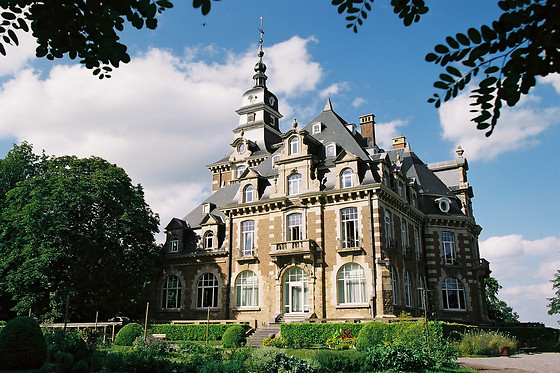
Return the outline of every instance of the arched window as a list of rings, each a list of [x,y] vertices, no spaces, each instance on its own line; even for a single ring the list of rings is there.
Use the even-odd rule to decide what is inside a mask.
[[[254,200],[254,187],[250,184],[246,186],[244,190],[244,202],[246,203],[253,202]]]
[[[326,147],[326,156],[327,158],[331,158],[336,156],[336,145],[334,144],[328,144]]]
[[[425,287],[424,280],[422,276],[418,276],[417,282],[418,294],[418,302],[420,310],[425,308],[425,291],[428,291]]]
[[[341,210],[341,225],[342,247],[345,248],[351,248],[359,246],[358,233],[358,213],[356,207],[350,207]]]
[[[214,308],[218,306],[218,281],[215,275],[211,273],[204,273],[199,279],[197,285],[197,308],[205,308],[209,307]]]
[[[295,213],[287,216],[286,226],[287,228],[286,237],[287,241],[297,241],[302,240],[303,233],[302,224],[302,213]]]
[[[412,307],[412,292],[410,275],[408,271],[404,271],[404,288],[405,306],[408,307]]]
[[[302,178],[301,174],[292,174],[288,179],[288,195],[293,195],[300,194],[301,192],[301,184]]]
[[[300,153],[299,152],[299,138],[295,136],[289,140],[289,154],[291,155]]]
[[[353,170],[349,168],[345,168],[341,173],[340,178],[340,187],[343,188],[348,188],[353,186],[354,173]]]
[[[179,239],[177,235],[173,235],[171,241],[170,240],[169,252],[172,253],[177,253],[179,249]]]
[[[395,270],[393,266],[391,266],[390,269],[390,277],[392,293],[392,301],[394,305],[398,304],[398,290],[397,275]]]
[[[254,246],[254,236],[255,230],[254,221],[250,220],[249,221],[245,221],[241,223],[241,246],[242,256],[246,257],[249,256],[253,256],[254,254],[253,250]]]
[[[347,263],[340,268],[337,277],[337,282],[338,304],[363,304],[367,302],[365,272],[362,266],[356,263]]]
[[[420,240],[420,235],[419,230],[416,226],[414,229],[414,234],[415,248],[416,258],[418,261],[422,260],[422,254]]]
[[[162,297],[162,309],[176,309],[181,307],[181,283],[179,277],[174,275],[169,275],[164,279]]]
[[[235,283],[236,289],[236,307],[253,307],[258,306],[259,293],[258,284],[258,279],[256,275],[253,271],[247,270],[240,273],[237,278]]]
[[[207,231],[204,235],[203,242],[203,246],[205,249],[209,249],[213,248],[214,244],[214,235],[213,231]]]
[[[461,281],[456,278],[448,277],[443,281],[442,288],[443,308],[446,310],[466,310],[465,295],[464,285]]]

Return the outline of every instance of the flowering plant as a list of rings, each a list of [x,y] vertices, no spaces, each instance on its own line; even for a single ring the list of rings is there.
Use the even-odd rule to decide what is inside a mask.
[[[352,331],[349,329],[339,329],[333,333],[333,335],[331,338],[327,339],[326,344],[329,348],[337,350],[343,350],[353,348],[355,348],[356,342],[355,338],[352,335]]]

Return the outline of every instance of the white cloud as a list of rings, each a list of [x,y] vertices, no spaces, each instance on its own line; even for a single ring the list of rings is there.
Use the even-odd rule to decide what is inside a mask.
[[[342,91],[346,91],[350,89],[349,84],[346,82],[338,82],[340,83],[336,83],[332,84],[328,87],[320,91],[319,96],[322,98],[327,98],[332,97]]]
[[[551,74],[547,76],[539,79],[539,83],[551,84],[555,89],[558,94],[560,94],[560,74]]]
[[[513,307],[523,321],[545,320],[548,326],[556,326],[560,316],[547,316],[547,299],[553,296],[554,292],[550,281],[560,266],[560,238],[552,236],[535,240],[526,240],[520,235],[509,235],[492,237],[480,242],[480,255],[489,261],[492,272],[491,276],[495,277],[503,287],[500,291],[498,297]]]
[[[470,160],[489,160],[507,152],[530,148],[538,144],[542,133],[552,126],[560,123],[560,106],[545,108],[537,107],[539,98],[531,95],[522,98],[514,108],[502,107],[500,118],[491,137],[485,137],[486,131],[477,130],[475,123],[471,121],[472,117],[469,94],[465,93],[442,105],[439,111],[440,121],[443,132],[443,138],[453,142],[453,150],[459,145],[465,150],[465,156]]]
[[[351,105],[355,108],[357,108],[366,103],[366,101],[365,99],[361,97],[358,97],[353,100]]]
[[[381,148],[388,149],[392,149],[392,139],[400,135],[399,130],[400,127],[404,127],[408,125],[409,121],[405,120],[398,119],[389,122],[379,123],[375,123],[375,134],[376,142]]]
[[[74,154],[80,157],[99,156],[124,168],[136,183],[141,183],[145,189],[147,201],[155,212],[160,213],[162,226],[166,225],[173,216],[182,217],[210,193],[211,176],[204,166],[222,157],[233,137],[232,131],[238,123],[237,109],[243,92],[252,87],[253,67],[257,60],[256,49],[236,55],[230,52],[222,63],[201,61],[208,56],[208,48],[185,50],[186,57],[179,57],[166,50],[153,49],[119,68],[110,79],[100,81],[80,65],[56,66],[45,75],[28,68],[19,71],[0,86],[0,137],[11,137],[33,144],[36,152],[44,151],[55,155]],[[310,58],[307,47],[311,39],[292,38],[266,49],[265,63],[270,67],[269,77],[283,75],[282,79],[275,79],[274,92],[288,96],[316,89],[321,77],[321,67]],[[211,52],[220,54],[215,47],[210,47]],[[283,102],[282,106],[292,110]]]
[[[0,77],[3,76],[12,74],[23,68],[29,60],[35,58],[35,49],[37,45],[35,39],[31,34],[31,32],[26,32],[18,31],[16,34],[18,38],[19,44],[18,46],[3,43],[6,50],[6,56],[0,55]]]

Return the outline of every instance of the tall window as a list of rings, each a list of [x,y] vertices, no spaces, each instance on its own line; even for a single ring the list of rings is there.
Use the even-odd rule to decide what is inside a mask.
[[[367,302],[365,271],[358,263],[347,263],[341,267],[338,273],[337,280],[338,304],[363,304]]]
[[[250,184],[244,188],[244,202],[246,203],[253,202],[254,200],[254,187]]]
[[[406,254],[407,252],[408,240],[407,228],[407,224],[403,217],[402,219],[401,217],[401,238],[402,244],[403,254]]]
[[[240,178],[246,169],[246,166],[242,165],[241,165],[236,168],[236,178]]]
[[[169,252],[174,253],[178,252],[179,246],[179,240],[178,236],[174,235],[171,240],[169,250]]]
[[[241,246],[242,256],[253,256],[254,242],[254,234],[255,232],[254,221],[250,220],[249,221],[245,221],[241,223]]]
[[[211,273],[204,273],[199,279],[197,285],[197,308],[203,308],[210,307],[214,308],[218,306],[218,281],[215,275]]]
[[[207,231],[204,235],[203,243],[203,247],[206,249],[208,249],[213,248],[214,244],[214,235],[213,231]]]
[[[326,146],[326,157],[328,158],[335,157],[336,155],[336,145],[334,144],[330,144]]]
[[[405,306],[408,307],[412,307],[412,291],[411,284],[410,275],[408,271],[404,271],[404,288]]]
[[[162,303],[162,309],[175,309],[180,308],[181,302],[181,283],[179,277],[174,275],[170,275],[165,278],[163,286]]]
[[[453,233],[449,232],[442,232],[441,236],[444,264],[457,264],[456,250]]]
[[[258,301],[259,295],[258,290],[258,279],[256,275],[253,271],[247,270],[240,273],[235,282],[236,286],[236,307],[253,307],[258,306]]]
[[[353,182],[354,174],[353,170],[349,168],[345,168],[341,173],[340,178],[340,184],[341,188],[346,188],[351,187],[353,186]]]
[[[280,156],[277,155],[272,157],[272,166],[273,168],[277,168],[277,163],[280,159]]]
[[[295,136],[289,140],[289,154],[291,155],[300,153],[299,152],[299,138]]]
[[[301,184],[302,178],[301,174],[293,174],[295,175],[291,175],[288,179],[288,195],[293,195],[300,194],[301,192]]]
[[[302,214],[298,213],[294,213],[287,216],[287,230],[286,235],[287,241],[297,241],[302,240]]]
[[[446,310],[466,310],[465,297],[464,285],[461,281],[453,277],[449,277],[444,280],[442,287],[443,308]]]
[[[341,210],[341,220],[342,248],[350,248],[359,246],[358,233],[358,213],[356,207],[350,207]]]
[[[421,260],[422,258],[421,247],[420,240],[420,236],[419,231],[417,227],[416,228],[415,226],[414,231],[415,251],[417,260]]]
[[[385,232],[387,248],[389,248],[390,249],[392,245],[392,241],[393,237],[392,230],[391,215],[389,211],[385,211]]]
[[[422,276],[418,276],[417,282],[418,298],[419,309],[424,309],[425,307],[425,294],[424,292],[428,290],[425,288],[425,284]]]
[[[393,266],[391,266],[390,269],[390,277],[392,293],[392,301],[394,305],[398,304],[398,290],[397,275],[395,270]]]

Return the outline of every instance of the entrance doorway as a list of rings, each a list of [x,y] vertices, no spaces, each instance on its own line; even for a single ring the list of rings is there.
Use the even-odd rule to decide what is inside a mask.
[[[300,313],[309,312],[309,303],[308,301],[309,297],[308,278],[305,272],[300,267],[292,267],[285,273],[283,281],[283,297],[284,313]]]

